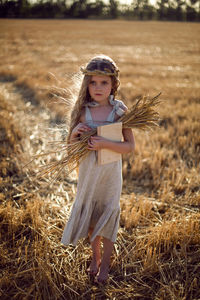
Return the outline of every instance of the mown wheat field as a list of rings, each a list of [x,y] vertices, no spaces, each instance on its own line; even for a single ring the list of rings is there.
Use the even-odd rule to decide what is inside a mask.
[[[47,20],[0,20],[0,210],[1,243],[0,248],[0,299],[168,299],[200,299],[200,172],[200,56],[200,25],[195,23],[143,22],[117,21]],[[136,146],[134,155],[123,156],[123,174],[124,182],[121,200],[121,212],[120,227],[111,266],[109,283],[103,287],[96,286],[89,280],[86,270],[90,262],[91,252],[88,240],[80,241],[77,247],[61,245],[60,240],[76,191],[77,178],[68,176],[65,169],[57,180],[50,185],[48,176],[44,178],[34,176],[41,164],[47,164],[50,159],[60,159],[60,152],[52,157],[40,157],[26,168],[22,167],[37,153],[48,151],[54,146],[48,143],[61,137],[65,140],[65,120],[68,114],[66,106],[53,98],[50,92],[52,86],[71,88],[71,78],[93,55],[103,53],[112,57],[119,65],[121,85],[118,98],[123,100],[129,107],[138,97],[145,95],[154,96],[162,91],[158,109],[161,118],[159,127],[151,132],[134,131]]]

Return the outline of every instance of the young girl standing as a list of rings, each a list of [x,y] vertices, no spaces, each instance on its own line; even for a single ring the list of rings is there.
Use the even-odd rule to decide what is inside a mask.
[[[105,148],[122,154],[130,152],[134,150],[134,139],[131,129],[123,129],[123,142],[114,142],[99,136],[92,136],[88,143],[89,154],[80,163],[76,198],[72,208],[68,222],[65,227],[62,238],[62,243],[66,245],[71,244],[75,245],[79,239],[89,235],[93,254],[89,270],[90,275],[97,276],[95,281],[102,283],[107,280],[109,270],[110,260],[117,234],[120,214],[120,204],[119,204],[122,186],[122,164],[121,160],[103,165],[97,165],[96,151]],[[71,121],[69,130],[68,143],[74,143],[85,132],[104,124],[116,122],[125,112],[127,108],[122,101],[114,100],[119,86],[118,69],[112,58],[101,55],[93,58],[86,67],[81,69],[84,76],[77,100],[71,114]],[[103,242],[103,253],[102,258],[100,249],[101,243],[101,238]]]

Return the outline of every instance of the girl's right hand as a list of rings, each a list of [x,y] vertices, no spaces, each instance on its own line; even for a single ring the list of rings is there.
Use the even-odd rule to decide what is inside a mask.
[[[79,123],[72,131],[71,136],[72,139],[76,138],[80,136],[85,132],[90,131],[91,129],[90,127],[83,123]]]

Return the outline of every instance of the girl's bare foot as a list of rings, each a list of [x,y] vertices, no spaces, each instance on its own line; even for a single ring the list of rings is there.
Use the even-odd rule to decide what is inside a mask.
[[[113,248],[114,243],[108,239],[104,237],[103,240],[103,255],[100,270],[98,274],[96,279],[96,283],[103,284],[105,284],[108,278],[109,268],[110,264],[110,260]]]
[[[96,259],[92,258],[92,260],[88,269],[89,270],[87,270],[90,275],[95,277],[97,274],[99,270],[100,263],[101,263],[100,259],[97,261]]]
[[[100,270],[96,279],[96,283],[105,284],[106,284],[106,283],[108,279],[109,269],[109,265],[105,266],[102,265],[100,268]]]
[[[88,269],[89,274],[94,277],[96,276],[99,270],[99,268],[101,261],[100,245],[101,237],[99,236],[98,235],[92,243],[91,241],[92,251],[93,253],[92,260]]]

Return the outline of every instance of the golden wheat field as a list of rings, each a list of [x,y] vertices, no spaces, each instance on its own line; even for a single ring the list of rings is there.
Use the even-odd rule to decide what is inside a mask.
[[[111,21],[53,20],[0,20],[0,230],[1,234],[0,255],[0,299],[36,299],[40,300],[75,299],[116,299],[195,300],[200,299],[200,130],[200,25],[196,23]],[[66,133],[64,120],[68,114],[66,106],[52,99],[50,91],[52,86],[71,88],[71,78],[93,55],[103,53],[112,57],[119,65],[121,85],[118,97],[129,106],[141,95],[155,95],[162,92],[158,109],[161,118],[159,127],[151,132],[134,131],[136,146],[134,155],[123,156],[123,192],[121,196],[121,213],[120,226],[113,256],[108,284],[103,287],[96,286],[89,280],[86,270],[90,262],[91,252],[88,240],[81,240],[76,247],[61,245],[60,240],[76,191],[77,178],[68,176],[65,169],[59,178],[50,185],[49,178],[38,178],[34,176],[40,164],[46,164],[51,158],[43,157],[30,164],[28,169],[23,167],[37,153],[51,149],[49,142],[60,138],[60,130],[64,141]],[[59,153],[52,159],[59,159]]]

